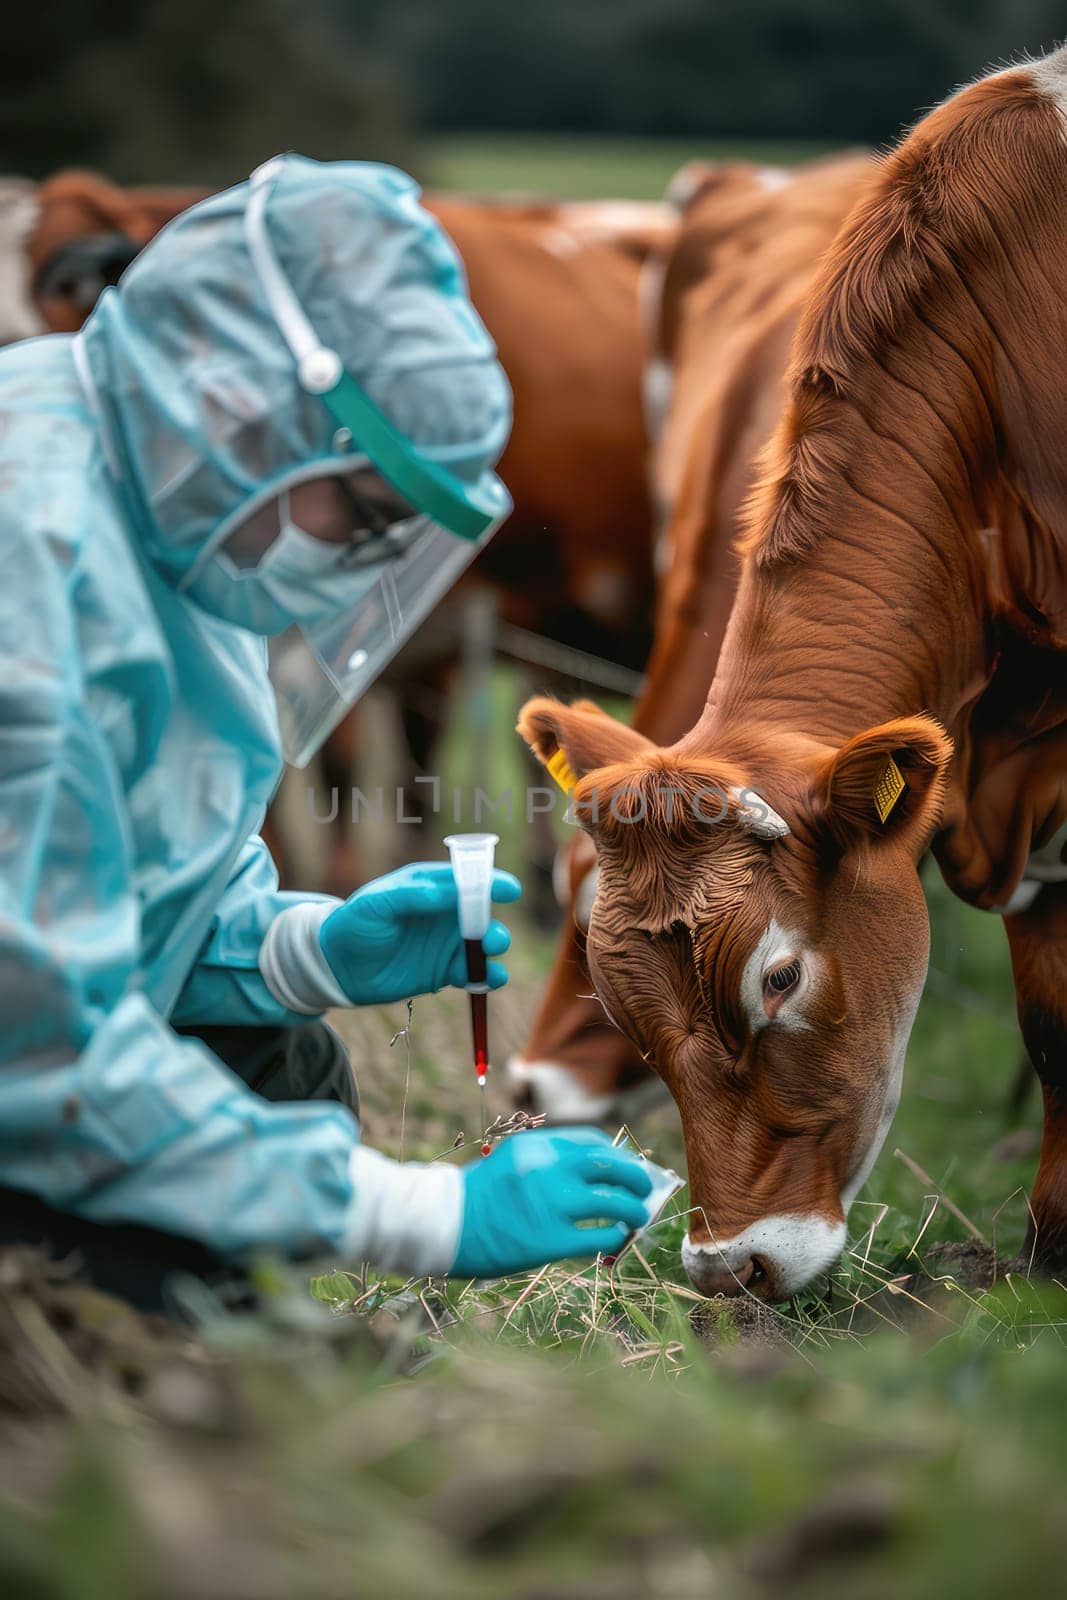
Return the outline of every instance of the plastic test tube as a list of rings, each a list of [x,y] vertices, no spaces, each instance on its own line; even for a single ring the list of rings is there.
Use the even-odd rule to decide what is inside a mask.
[[[472,833],[447,836],[444,842],[449,851],[454,878],[457,886],[460,930],[465,946],[468,991],[470,1003],[474,1064],[479,1088],[484,1092],[489,1063],[487,1032],[487,1001],[488,985],[483,940],[491,918],[491,890],[495,848],[500,839],[493,833]],[[483,1145],[482,1154],[488,1153],[488,1145]]]

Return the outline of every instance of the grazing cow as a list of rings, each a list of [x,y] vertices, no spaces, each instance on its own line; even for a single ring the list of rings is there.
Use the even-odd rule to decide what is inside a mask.
[[[704,703],[734,598],[738,568],[733,547],[758,451],[768,440],[783,403],[790,339],[818,263],[875,165],[869,155],[849,155],[807,165],[787,174],[746,164],[686,167],[671,189],[686,189],[678,234],[662,261],[659,303],[652,335],[653,392],[668,407],[654,456],[653,490],[665,515],[666,564],[645,691],[637,705],[633,725],[657,744],[669,743],[693,725]],[[596,883],[596,855],[591,839],[580,833],[561,859],[556,893],[569,914],[528,1040],[507,1069],[521,1100],[560,1122],[636,1115],[662,1085],[633,1044],[609,1022],[591,990],[583,946]]]
[[[897,1105],[907,1039],[926,973],[929,930],[917,865],[931,842],[949,886],[971,903],[1005,915],[1025,1041],[1045,1094],[1045,1130],[1032,1202],[1034,1251],[1045,1268],[1061,1269],[1067,1257],[1067,434],[1063,377],[1067,349],[1067,51],[969,85],[924,119],[886,160],[824,261],[794,341],[789,398],[753,501],[740,591],[704,713],[688,735],[664,748],[588,709],[531,702],[520,727],[543,760],[564,751],[601,866],[586,948],[602,1002],[664,1077],[681,1110],[695,1211],[683,1258],[697,1287],[776,1298],[797,1290],[832,1263],[845,1243],[847,1209],[870,1172]]]

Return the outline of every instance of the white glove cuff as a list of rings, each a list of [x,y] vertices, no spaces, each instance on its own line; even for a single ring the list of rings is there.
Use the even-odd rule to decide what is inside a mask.
[[[289,1010],[300,1014],[317,1015],[332,1007],[351,1007],[351,1001],[339,986],[321,949],[318,935],[322,924],[342,902],[336,899],[302,902],[283,911],[273,919],[261,944],[258,965],[266,986],[277,1001]]]
[[[398,1163],[369,1148],[357,1145],[349,1158],[353,1195],[343,1240],[347,1259],[370,1262],[382,1271],[412,1276],[440,1275],[449,1272],[457,1253],[464,1212],[464,1184],[461,1169],[446,1163]]]

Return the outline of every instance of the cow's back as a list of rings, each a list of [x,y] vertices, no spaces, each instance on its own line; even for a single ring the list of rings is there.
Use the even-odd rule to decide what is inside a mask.
[[[654,454],[657,490],[669,507],[675,504],[696,431],[710,425],[730,434],[739,413],[762,444],[782,407],[787,351],[800,311],[820,261],[876,164],[868,153],[851,153],[788,170],[739,163],[704,169],[704,178],[695,180],[665,269],[655,337],[656,355],[672,368],[672,392],[665,425]],[[747,470],[744,435],[737,442]]]
[[[585,636],[574,640],[596,649],[598,630],[622,643],[636,627],[647,645],[652,580],[651,509],[647,485],[648,452],[641,398],[644,337],[639,318],[639,283],[644,255],[666,229],[662,208],[484,204],[433,194],[425,202],[449,232],[466,265],[473,302],[495,339],[515,396],[515,430],[499,469],[515,500],[516,512],[480,563],[482,575],[496,578],[506,590],[505,612],[514,621],[566,636],[568,608]],[[639,225],[642,208],[648,215],[644,245]]]
[[[687,170],[693,185],[664,273],[654,341],[658,358],[669,363],[673,381],[664,427],[654,452],[654,489],[665,516],[664,579],[659,601],[648,687],[634,723],[657,741],[670,742],[687,731],[701,711],[731,611],[739,569],[734,550],[745,502],[756,475],[759,454],[770,439],[785,398],[789,350],[800,312],[822,257],[875,167],[873,156],[851,153],[786,171],[743,164]]]

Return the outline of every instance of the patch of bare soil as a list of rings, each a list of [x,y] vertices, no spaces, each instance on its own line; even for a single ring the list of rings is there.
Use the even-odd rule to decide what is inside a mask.
[[[1029,1277],[1027,1265],[1016,1259],[1006,1259],[982,1241],[973,1240],[937,1243],[924,1250],[912,1271],[903,1270],[860,1298],[835,1307],[828,1327],[858,1335],[884,1327],[894,1327],[903,1332],[937,1336],[945,1332],[947,1325],[956,1324],[980,1295],[1009,1273]]]
[[[941,1279],[950,1278],[967,1290],[980,1292],[992,1287],[995,1280],[1009,1270],[1018,1270],[1018,1264],[998,1258],[993,1247],[974,1239],[960,1242],[945,1242],[933,1245],[923,1254],[923,1271],[914,1274],[914,1288],[920,1292],[924,1284],[937,1284]]]
[[[225,1316],[220,1307],[200,1331],[141,1311],[75,1277],[74,1262],[55,1262],[31,1247],[0,1248],[0,1431],[10,1420],[102,1416],[113,1420],[136,1415],[210,1434],[244,1437],[249,1428],[240,1397],[241,1379],[251,1365],[291,1364],[305,1354],[326,1359],[360,1346],[377,1360],[396,1342],[392,1330],[376,1328],[371,1317],[333,1317],[307,1297],[304,1276],[298,1272],[265,1297],[257,1313],[239,1317]],[[192,1305],[208,1314],[208,1304],[198,1297]]]
[[[702,1343],[712,1349],[721,1349],[740,1344],[746,1347],[782,1347],[795,1341],[797,1324],[781,1311],[750,1296],[743,1295],[736,1298],[712,1297],[695,1304],[690,1314],[690,1324]]]

